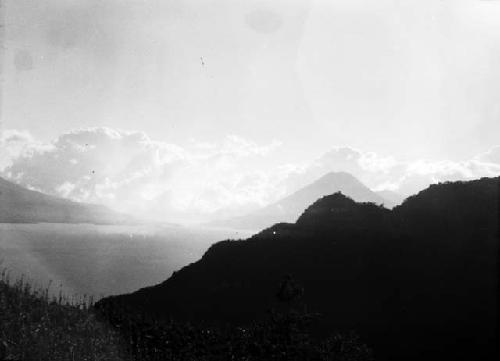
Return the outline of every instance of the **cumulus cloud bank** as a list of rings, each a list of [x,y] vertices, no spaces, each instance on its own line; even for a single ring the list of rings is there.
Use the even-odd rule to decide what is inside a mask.
[[[6,130],[4,131],[0,131],[0,171],[4,170],[8,166],[12,165],[13,160],[21,156],[28,156],[36,152],[42,152],[51,146],[37,141],[27,132],[15,130]]]
[[[329,171],[342,171],[351,173],[373,190],[392,190],[406,196],[417,192],[432,183],[450,180],[461,180],[500,175],[500,146],[462,162],[421,160],[403,161],[391,156],[385,156],[348,147],[336,147],[307,164],[283,164],[267,170],[259,166],[263,157],[272,157],[272,153],[280,144],[279,140],[262,145],[234,135],[229,135],[221,143],[207,143],[194,140],[186,147],[154,140],[144,133],[104,128],[88,128],[65,133],[50,143],[37,142],[29,133],[12,130],[4,131],[0,136],[0,175],[41,192],[80,201],[105,204],[121,211],[167,220],[192,219],[197,220],[241,214],[267,204],[312,182]]]
[[[344,171],[352,174],[374,191],[388,190],[397,192],[404,196],[413,194],[434,183],[449,181],[474,179],[484,177],[500,176],[500,145],[485,153],[468,160],[456,162],[452,161],[417,160],[407,161],[399,160],[392,156],[382,156],[372,152],[366,152],[349,147],[337,147],[326,153],[311,163],[293,168],[282,184],[290,190],[303,186],[313,181],[325,173],[333,171]]]
[[[15,131],[4,131],[0,143],[2,157],[0,170],[2,175],[28,187],[45,193],[85,202],[102,203],[122,211],[167,218],[171,215],[188,217],[192,214],[212,213],[222,208],[254,208],[264,203],[269,192],[263,191],[263,185],[267,183],[265,174],[244,169],[238,165],[241,159],[266,156],[281,144],[276,141],[263,146],[233,135],[229,136],[220,144],[194,142],[189,150],[164,142],[155,141],[142,132],[131,132],[105,128],[90,128],[73,131],[62,135],[49,144],[43,144],[34,140],[29,134]]]

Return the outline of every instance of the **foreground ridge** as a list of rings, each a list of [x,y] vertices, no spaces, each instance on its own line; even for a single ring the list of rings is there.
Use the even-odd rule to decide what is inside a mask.
[[[295,224],[287,223],[277,224],[244,241],[224,241],[213,245],[199,261],[185,267],[161,284],[140,290],[132,294],[108,298],[100,301],[96,306],[105,314],[112,311],[116,320],[124,320],[139,312],[154,319],[170,319],[218,324],[244,325],[265,315],[268,310],[278,307],[273,297],[277,281],[289,273],[302,284],[305,291],[299,305],[322,315],[313,326],[320,336],[336,331],[356,330],[364,342],[374,349],[376,358],[389,360],[412,359],[495,359],[496,328],[498,223],[499,178],[483,178],[475,181],[446,183],[431,186],[392,210],[368,203],[357,203],[339,193],[324,197],[309,206]]]

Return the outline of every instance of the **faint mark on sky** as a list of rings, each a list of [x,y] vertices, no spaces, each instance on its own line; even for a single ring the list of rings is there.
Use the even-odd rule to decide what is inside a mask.
[[[272,11],[268,10],[256,10],[247,14],[245,17],[246,24],[255,31],[259,33],[269,34],[277,31],[281,27],[282,23],[282,19],[280,15]]]
[[[28,71],[32,69],[33,69],[33,59],[29,51],[25,50],[20,50],[15,53],[14,60],[14,64],[15,66],[17,71]]]

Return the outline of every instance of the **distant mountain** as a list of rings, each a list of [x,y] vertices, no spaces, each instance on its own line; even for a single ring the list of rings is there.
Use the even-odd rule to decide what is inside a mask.
[[[404,200],[405,196],[397,192],[389,190],[384,190],[380,191],[376,191],[375,193],[384,199],[385,201],[384,205],[388,208],[392,208],[396,206],[401,204]]]
[[[274,203],[247,215],[218,221],[211,222],[211,225],[241,229],[262,229],[281,222],[295,222],[305,208],[319,198],[339,191],[357,201],[362,202],[372,202],[377,204],[388,203],[384,198],[373,192],[350,174],[343,172],[332,172],[325,175],[314,182],[286,197]]]
[[[103,299],[96,305],[97,309],[117,324],[129,322],[137,315],[143,315],[142,322],[150,317],[153,321],[174,319],[210,323],[244,325],[262,317],[272,308],[280,309],[275,297],[280,282],[285,275],[290,275],[303,286],[304,292],[295,307],[319,313],[322,317],[315,324],[318,334],[355,330],[368,345],[374,348],[376,360],[495,360],[498,283],[498,257],[500,177],[480,180],[433,185],[391,210],[369,203],[358,203],[339,193],[323,197],[308,207],[295,224],[277,224],[244,241],[223,241],[212,246],[199,261],[184,268],[159,285],[142,289],[132,294]]]
[[[60,198],[47,195],[40,192],[30,190],[1,178],[0,179],[0,222],[5,223],[36,223],[40,222],[63,223],[85,223],[108,224],[127,223],[134,222],[133,218],[129,216],[115,212],[104,206],[93,204],[79,203]]]

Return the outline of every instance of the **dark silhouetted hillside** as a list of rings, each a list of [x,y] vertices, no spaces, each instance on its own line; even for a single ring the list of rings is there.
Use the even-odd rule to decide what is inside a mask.
[[[350,174],[343,172],[332,172],[325,175],[311,184],[276,202],[256,211],[244,216],[218,221],[212,222],[212,225],[241,229],[262,229],[281,222],[295,222],[304,209],[319,198],[339,191],[357,201],[362,202],[372,202],[377,204],[386,203],[390,203],[380,196],[373,192]]]
[[[184,268],[159,285],[142,289],[132,294],[107,298],[98,303],[97,308],[116,323],[127,322],[133,315],[142,314],[157,320],[187,320],[206,323],[244,325],[265,315],[269,309],[281,309],[275,300],[277,282],[289,273],[303,286],[304,292],[296,308],[304,307],[321,315],[315,324],[317,335],[355,330],[374,352],[377,360],[495,360],[498,275],[499,178],[485,178],[473,181],[434,185],[407,200],[392,211],[371,203],[357,203],[339,193],[323,197],[307,208],[295,224],[279,223],[244,241],[223,241],[212,246],[199,261]]]
[[[51,196],[38,192],[30,190],[0,178],[0,222],[5,223],[36,223],[40,222],[63,223],[85,223],[108,224],[135,222],[132,217],[115,212],[101,205],[79,203]]]

